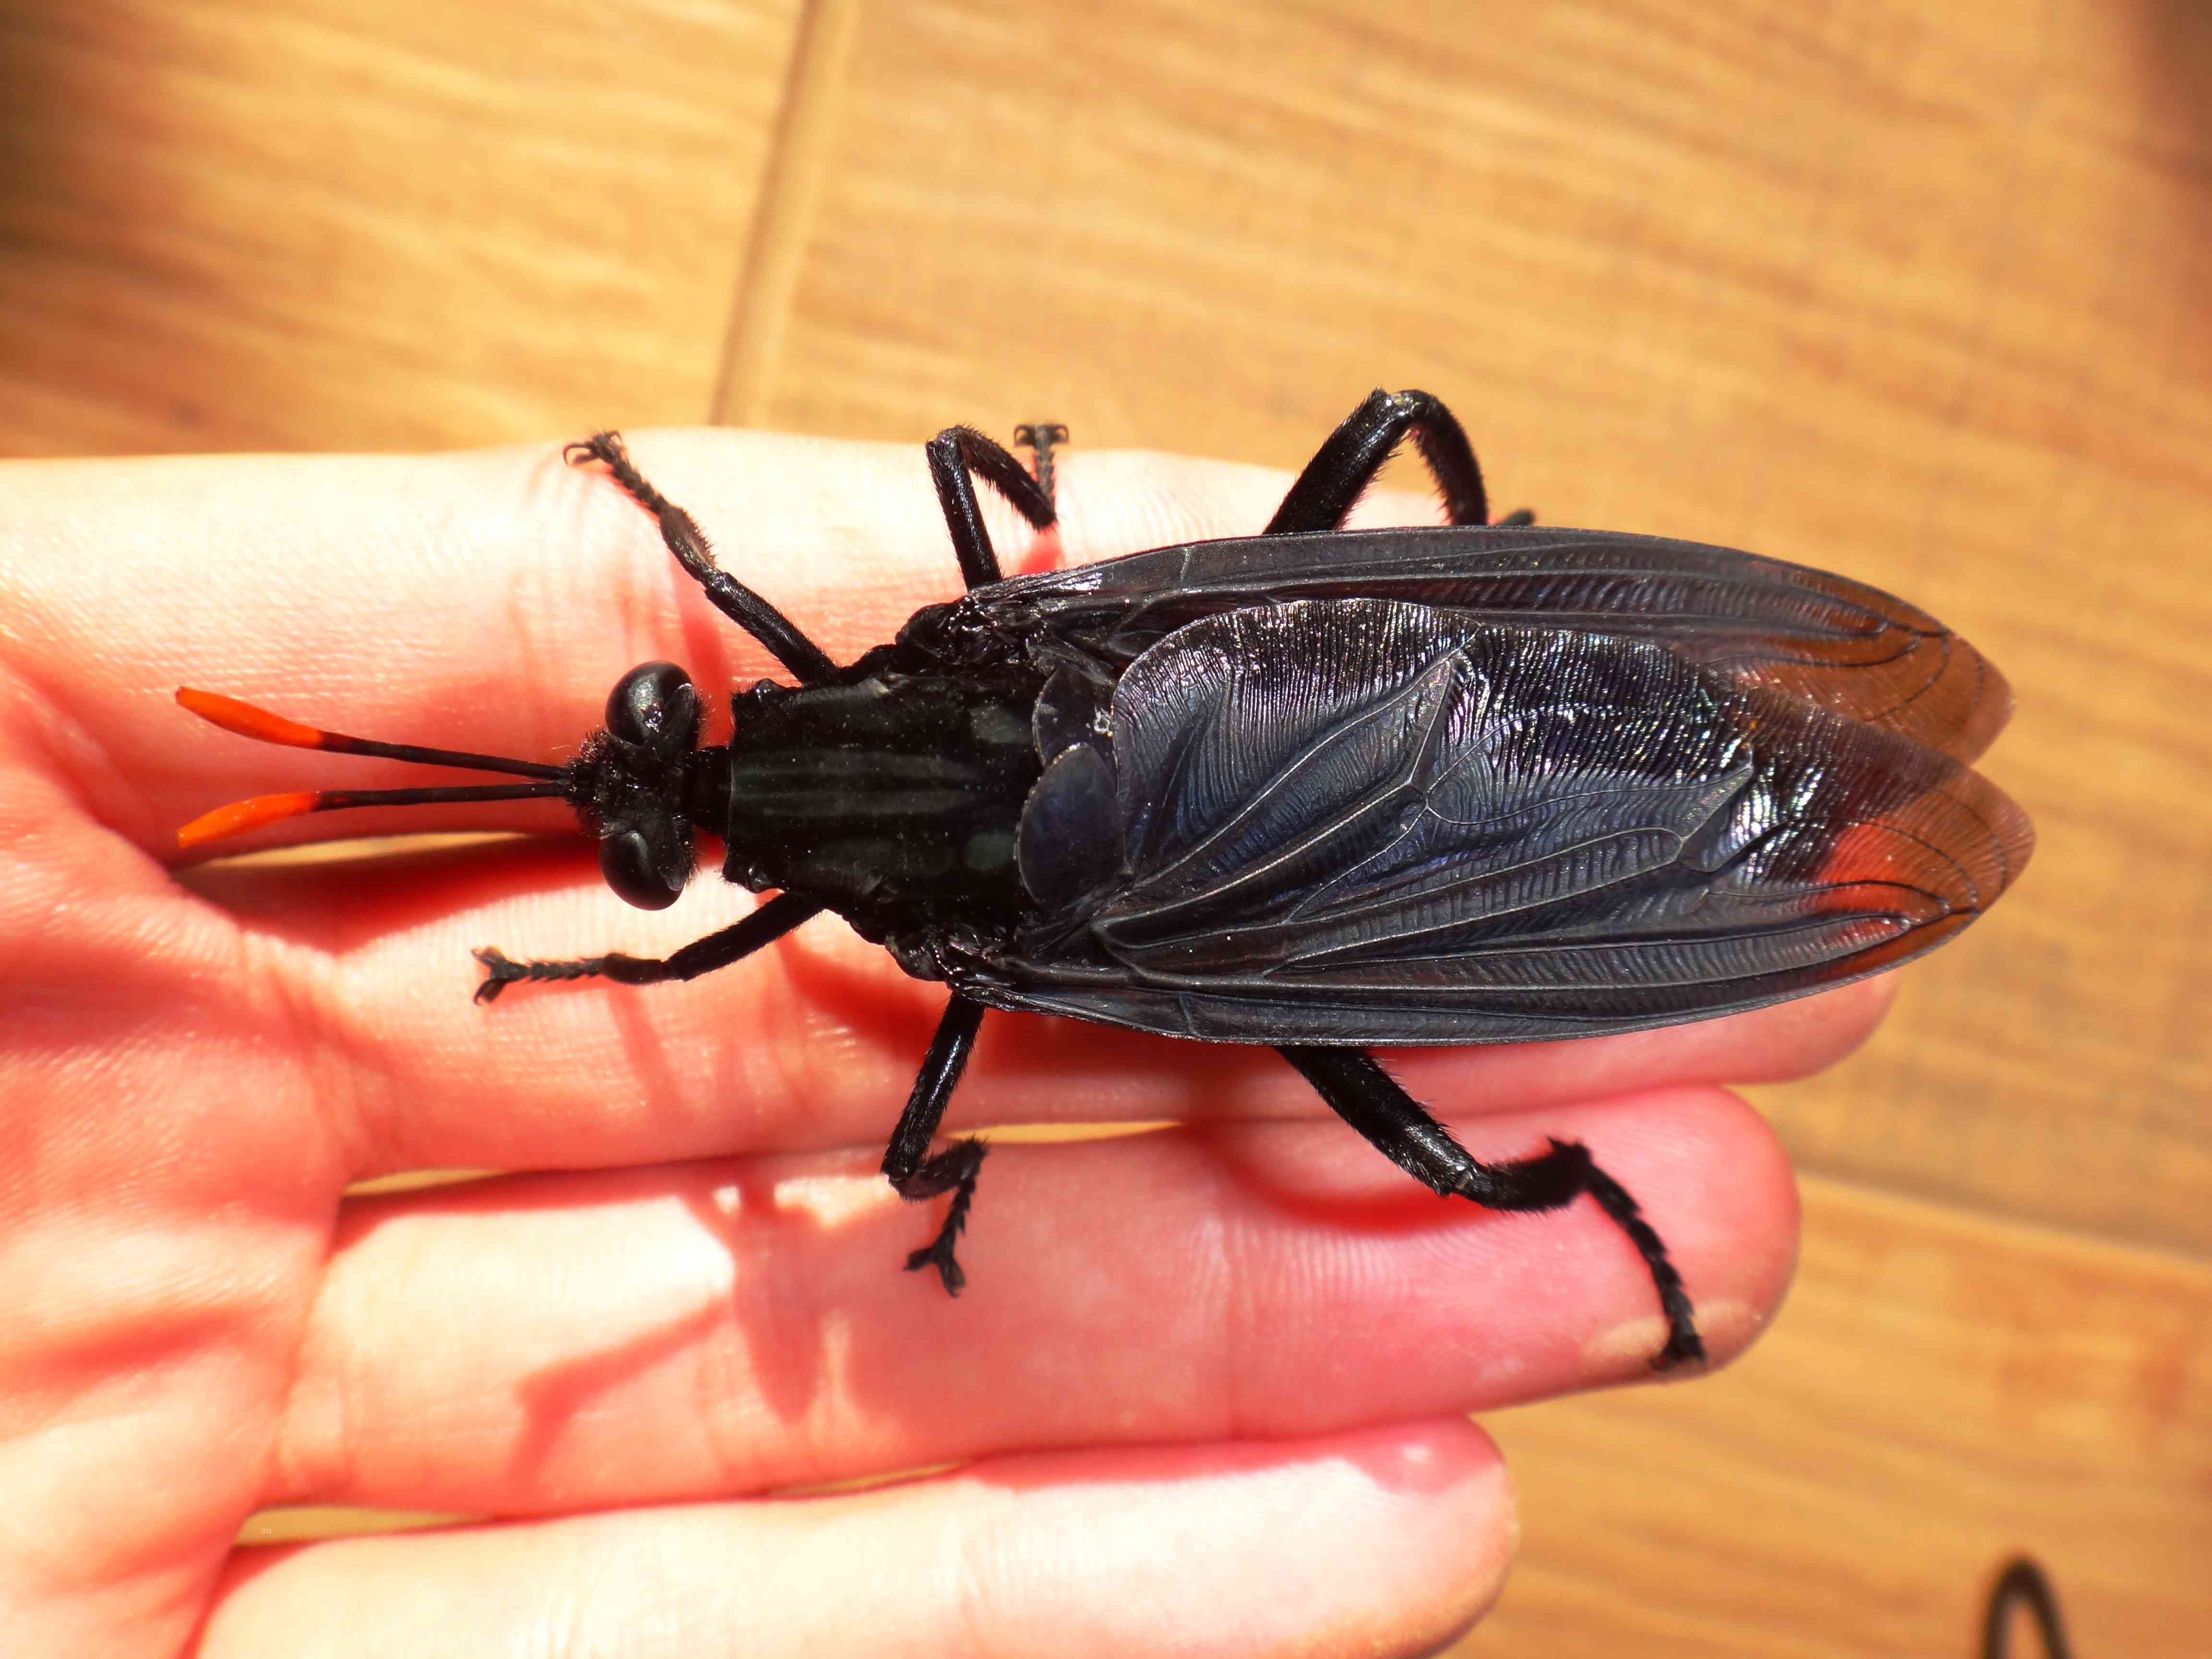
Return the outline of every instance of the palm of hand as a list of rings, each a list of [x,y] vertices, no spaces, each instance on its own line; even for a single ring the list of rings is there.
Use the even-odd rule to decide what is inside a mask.
[[[516,994],[491,1013],[471,1005],[469,947],[654,949],[703,933],[744,906],[731,890],[696,892],[666,919],[618,915],[580,847],[447,848],[386,861],[172,875],[168,832],[215,799],[334,778],[330,758],[286,759],[193,726],[167,699],[187,678],[375,735],[538,756],[575,741],[622,668],[672,656],[711,688],[766,672],[701,608],[621,499],[536,451],[434,461],[219,461],[25,467],[9,483],[9,627],[0,637],[0,835],[8,1016],[0,1048],[0,1489],[12,1526],[0,1586],[25,1653],[507,1652],[556,1629],[576,1651],[651,1654],[792,1647],[1128,1652],[1165,1640],[1249,1655],[1339,1630],[1348,1650],[1417,1651],[1474,1613],[1503,1573],[1510,1511],[1493,1451],[1460,1412],[1639,1374],[1656,1325],[1639,1265],[1595,1214],[1522,1221],[1437,1204],[1318,1109],[1279,1061],[1035,1021],[995,1022],[957,1111],[971,1121],[1210,1117],[1213,1128],[1000,1153],[966,1254],[976,1289],[956,1305],[896,1265],[929,1225],[881,1188],[875,1158],[940,1000],[824,920],[742,969],[691,987]],[[1492,1113],[1462,1127],[1479,1152],[1511,1156],[1554,1132],[1598,1139],[1669,1228],[1719,1352],[1741,1346],[1786,1282],[1793,1216],[1785,1170],[1757,1120],[1705,1083],[1808,1070],[1857,1039],[1884,999],[1868,987],[1729,1022],[1598,1043],[1406,1060],[1398,1069],[1426,1099]],[[705,434],[664,437],[648,455],[710,527],[746,526],[725,556],[840,647],[878,639],[952,580],[921,468],[906,453]],[[1073,458],[1070,500],[1125,504],[1097,549],[1260,522],[1279,479],[1105,455]],[[456,1531],[240,1553],[235,1529],[261,1504],[363,1503],[506,1518]],[[762,1491],[966,1459],[962,1474],[842,1497],[769,1502]],[[431,1166],[546,1172],[351,1201],[349,1182]],[[558,812],[531,806],[437,823],[554,827]]]

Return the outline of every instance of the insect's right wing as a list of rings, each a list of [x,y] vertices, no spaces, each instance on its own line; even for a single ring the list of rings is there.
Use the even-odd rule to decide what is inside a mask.
[[[2009,693],[2002,677],[1970,645],[1915,605],[1838,575],[1729,549],[1634,534],[1531,526],[1449,526],[1250,538],[1165,547],[1100,563],[1011,580],[972,592],[951,611],[1022,640],[1049,635],[1118,669],[1179,626],[1221,612],[1302,599],[1388,599],[1436,607],[1463,621],[1569,629],[1662,641],[1686,660],[1729,673],[1746,686],[1769,687],[1969,762],[1991,742],[2009,715]]]
[[[1052,851],[1088,879],[1012,947],[945,964],[956,986],[982,1000],[1216,1041],[1415,1043],[1504,1041],[1633,1030],[1754,1007],[1877,971],[1934,945],[1985,909],[2021,869],[2033,841],[2025,818],[2001,793],[1948,756],[1899,735],[1700,667],[1650,640],[1480,623],[1428,605],[1358,599],[1256,606],[1187,623],[1125,672],[1113,697],[1111,782],[1099,789],[1101,759],[1048,769],[1027,813],[1050,816]]]

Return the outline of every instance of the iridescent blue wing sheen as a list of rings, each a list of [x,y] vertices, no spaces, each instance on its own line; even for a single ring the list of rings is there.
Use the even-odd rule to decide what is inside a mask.
[[[1681,638],[1498,623],[1474,610],[1364,597],[1255,604],[1184,622],[1135,656],[1112,690],[1109,751],[1120,816],[1066,862],[1092,872],[1009,948],[939,953],[956,987],[985,1001],[1218,1041],[1447,1043],[1588,1035],[1698,1019],[1802,994],[1890,966],[1951,936],[2016,877],[2033,842],[2025,817],[1996,790],[1938,748],[1681,648]],[[1101,799],[1095,768],[1053,769],[1030,805],[1062,841],[1101,817],[1048,799],[1056,771]]]
[[[2009,715],[2009,694],[2002,677],[1970,645],[1914,605],[1842,576],[1725,548],[1627,533],[1500,526],[1436,527],[1252,538],[1169,546],[1109,562],[1012,580],[975,591],[943,613],[1025,638],[1053,637],[1118,669],[1184,623],[1249,606],[1306,599],[1377,599],[1421,604],[1464,618],[1662,641],[1684,659],[1726,673],[1747,687],[1768,687],[1970,762],[1989,744]]]

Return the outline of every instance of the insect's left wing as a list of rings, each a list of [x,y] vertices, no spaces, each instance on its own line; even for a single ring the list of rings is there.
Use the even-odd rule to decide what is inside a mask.
[[[1050,770],[1030,811],[1050,814],[1056,844],[1094,834],[1114,846],[1070,851],[1073,866],[1110,872],[1009,950],[945,962],[957,985],[986,1001],[1222,1041],[1466,1043],[1632,1030],[1758,1006],[1876,971],[1931,946],[1969,922],[2014,878],[2032,844],[2026,820],[1996,790],[1947,756],[1901,736],[1698,666],[1656,642],[1565,630],[1477,625],[1427,606],[1357,599],[1251,608],[1192,623],[1140,656],[1115,691],[1111,749],[1119,819],[1103,811],[1095,768],[1068,767],[1070,801],[1054,803]]]
[[[1686,659],[1727,672],[1746,685],[1769,687],[1968,761],[1987,748],[2009,714],[2006,682],[1972,647],[1915,605],[1842,576],[1722,547],[1626,533],[1530,526],[1451,526],[1252,538],[1165,547],[1101,563],[1010,580],[969,593],[951,611],[1024,639],[1048,635],[1118,668],[1182,624],[1240,608],[1303,599],[1381,599],[1426,605],[1474,622],[1575,629],[1663,641]]]

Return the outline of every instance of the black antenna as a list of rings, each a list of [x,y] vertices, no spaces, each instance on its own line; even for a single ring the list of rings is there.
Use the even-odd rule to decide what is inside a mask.
[[[420,805],[562,797],[567,773],[562,768],[503,757],[375,741],[308,726],[228,696],[187,687],[177,690],[177,702],[194,714],[233,733],[276,744],[390,758],[465,769],[489,770],[539,780],[531,784],[363,790],[304,791],[256,797],[215,809],[182,827],[177,834],[179,847],[190,848],[277,821],[311,813],[361,806]]]

